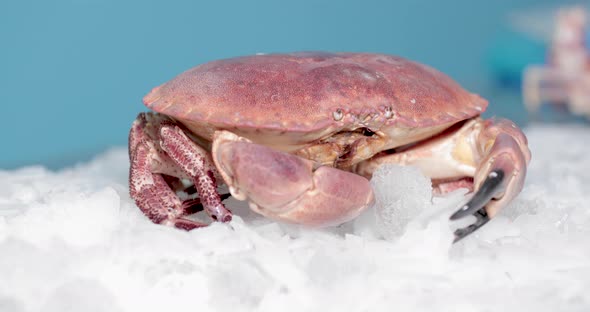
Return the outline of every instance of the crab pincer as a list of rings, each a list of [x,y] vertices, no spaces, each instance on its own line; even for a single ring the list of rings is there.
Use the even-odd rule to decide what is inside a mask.
[[[486,121],[486,128],[481,132],[480,137],[482,154],[480,164],[475,179],[475,192],[469,201],[449,217],[453,221],[472,215],[477,219],[474,223],[464,228],[455,230],[455,243],[478,229],[484,225],[503,208],[507,205],[516,197],[523,187],[527,166],[531,158],[525,135],[510,121],[503,119]]]

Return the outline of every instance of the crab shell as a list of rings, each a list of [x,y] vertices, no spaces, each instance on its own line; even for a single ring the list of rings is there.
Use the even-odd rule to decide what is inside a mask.
[[[370,157],[379,152],[430,137],[459,122],[481,114],[487,108],[487,101],[475,94],[469,93],[446,75],[430,67],[395,56],[364,53],[294,53],[247,56],[210,62],[186,71],[167,83],[153,89],[144,99],[145,105],[156,112],[169,116],[182,123],[195,135],[207,142],[211,141],[216,130],[228,130],[251,141],[283,151],[292,152],[324,164],[334,163],[350,153],[350,146],[354,144],[356,153],[347,156],[346,162],[339,167],[350,166]],[[350,135],[360,128],[379,135],[372,136]]]

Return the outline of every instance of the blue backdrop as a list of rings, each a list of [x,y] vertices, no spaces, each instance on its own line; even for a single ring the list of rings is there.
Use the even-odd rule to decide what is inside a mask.
[[[363,51],[396,54],[431,65],[450,75],[469,89],[494,100],[494,94],[488,89],[484,59],[487,47],[503,26],[506,13],[515,8],[523,8],[540,3],[559,3],[545,0],[439,1],[402,0],[388,1],[299,0],[295,1],[205,1],[103,0],[2,0],[0,4],[0,86],[2,117],[0,124],[0,170],[38,163],[55,169],[83,160],[113,145],[125,145],[129,126],[139,111],[145,110],[140,99],[153,87],[197,64],[215,59],[260,52],[275,52],[304,50]],[[517,115],[522,109],[492,102],[491,114]]]

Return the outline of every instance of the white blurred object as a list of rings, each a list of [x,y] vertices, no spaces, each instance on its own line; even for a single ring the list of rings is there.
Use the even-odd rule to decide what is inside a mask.
[[[572,114],[590,117],[590,52],[586,41],[588,36],[587,31],[589,27],[588,22],[587,10],[580,6],[561,8],[556,15],[553,35],[551,40],[548,65],[530,65],[523,72],[523,99],[528,110],[533,113],[537,112],[543,103],[547,102],[557,105],[564,105]]]

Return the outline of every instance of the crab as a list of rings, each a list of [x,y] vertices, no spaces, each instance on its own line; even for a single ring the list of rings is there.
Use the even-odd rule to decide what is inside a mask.
[[[483,119],[479,116],[487,107],[487,100],[467,91],[446,75],[430,67],[396,56],[368,53],[339,53],[302,52],[298,53],[254,55],[214,61],[200,65],[155,88],[144,97],[144,104],[155,112],[141,112],[133,124],[129,136],[130,173],[130,195],[144,214],[155,223],[190,230],[209,225],[186,216],[203,209],[214,221],[229,222],[233,214],[222,201],[230,195],[238,200],[247,200],[252,210],[274,220],[314,226],[334,226],[353,219],[375,201],[369,180],[376,169],[385,163],[417,166],[432,182],[435,196],[464,186],[472,191],[472,198],[449,218],[455,220],[472,215],[476,217],[473,223],[455,231],[455,240],[459,240],[481,227],[517,196],[523,186],[530,155],[525,134],[512,122],[505,119]]]

